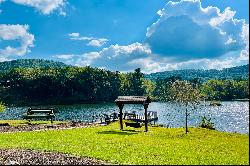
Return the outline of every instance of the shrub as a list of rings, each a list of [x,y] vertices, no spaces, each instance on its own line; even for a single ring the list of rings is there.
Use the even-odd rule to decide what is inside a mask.
[[[202,116],[202,120],[199,126],[200,127],[209,129],[214,130],[215,130],[214,123],[211,122],[211,118],[207,119],[207,117],[206,116]]]
[[[4,104],[0,101],[0,112],[2,112],[6,109],[5,108]]]

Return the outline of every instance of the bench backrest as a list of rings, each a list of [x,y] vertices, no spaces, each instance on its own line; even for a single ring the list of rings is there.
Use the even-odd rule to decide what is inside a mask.
[[[31,114],[40,113],[49,114],[53,114],[53,112],[54,114],[53,109],[33,109],[29,108],[27,112],[27,114]]]

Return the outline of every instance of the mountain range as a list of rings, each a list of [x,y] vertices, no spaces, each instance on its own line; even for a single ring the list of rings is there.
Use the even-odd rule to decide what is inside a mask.
[[[156,81],[158,79],[164,79],[169,77],[176,76],[181,77],[181,79],[186,80],[190,80],[195,78],[199,78],[201,82],[208,81],[206,80],[213,79],[248,79],[249,77],[249,64],[245,65],[228,68],[225,68],[221,70],[211,69],[207,70],[197,69],[192,69],[178,70],[159,72],[153,73],[145,75],[146,78],[152,80],[152,81]]]
[[[221,70],[211,69],[210,70],[194,69],[176,70],[170,71],[158,72],[149,74],[145,74],[145,78],[150,80],[155,81],[158,79],[164,79],[173,76],[178,76],[182,78],[184,80],[190,80],[195,78],[199,78],[201,82],[208,81],[206,80],[213,79],[248,79],[249,77],[249,64],[245,65],[228,68],[225,68]],[[0,72],[3,71],[7,71],[13,68],[20,68],[18,67],[25,68],[50,68],[59,68],[68,66],[70,66],[62,62],[59,62],[50,60],[38,59],[20,59],[16,60],[0,62]]]

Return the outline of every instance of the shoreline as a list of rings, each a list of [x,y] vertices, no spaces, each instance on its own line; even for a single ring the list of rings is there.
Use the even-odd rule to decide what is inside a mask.
[[[5,106],[10,108],[13,107],[47,107],[60,106],[83,105],[90,105],[107,104],[116,104],[112,101],[107,102],[103,101],[104,102],[88,102],[76,103],[66,104],[64,103],[60,104],[44,103],[38,103],[34,104],[34,103],[30,105],[26,104],[6,104]],[[236,101],[245,102],[249,102],[249,99],[235,99],[231,100],[217,100],[220,102],[232,102]],[[170,102],[168,101],[153,100],[152,103],[156,102],[165,103]],[[212,100],[208,100],[205,102],[210,102],[214,100]]]

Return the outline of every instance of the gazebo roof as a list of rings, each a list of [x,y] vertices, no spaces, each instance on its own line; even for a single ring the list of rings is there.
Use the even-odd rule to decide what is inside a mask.
[[[147,104],[151,102],[151,99],[149,97],[145,96],[118,96],[118,97],[115,101],[116,104]]]

